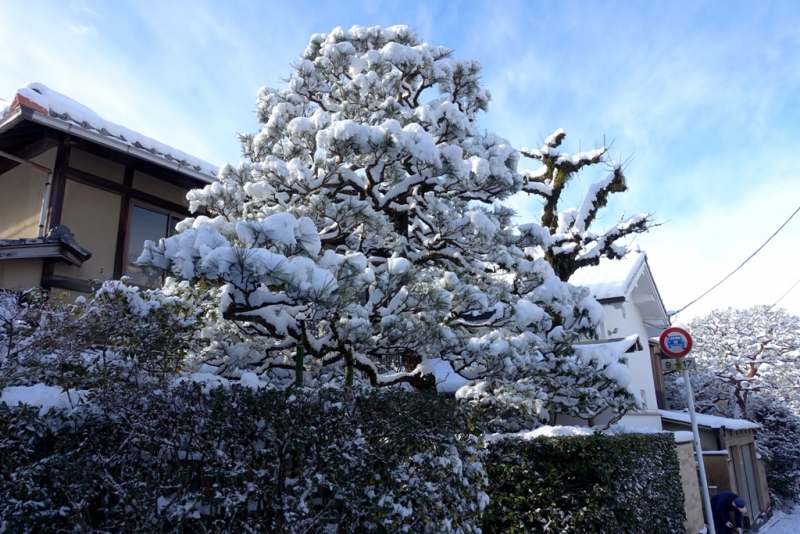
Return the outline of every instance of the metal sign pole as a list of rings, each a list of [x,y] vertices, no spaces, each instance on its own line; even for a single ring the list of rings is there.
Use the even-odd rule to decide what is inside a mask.
[[[691,421],[692,430],[694,439],[694,446],[701,483],[701,495],[703,499],[706,516],[708,523],[709,534],[716,534],[713,518],[703,457],[699,433],[696,418],[692,391],[689,373],[686,367],[681,366],[687,393],[687,400]]]

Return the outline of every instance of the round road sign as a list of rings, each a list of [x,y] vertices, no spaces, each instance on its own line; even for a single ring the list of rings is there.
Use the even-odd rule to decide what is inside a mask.
[[[668,356],[674,358],[680,358],[685,356],[692,350],[692,339],[690,335],[685,329],[677,327],[672,327],[665,330],[661,335],[659,339],[659,344],[663,353]]]

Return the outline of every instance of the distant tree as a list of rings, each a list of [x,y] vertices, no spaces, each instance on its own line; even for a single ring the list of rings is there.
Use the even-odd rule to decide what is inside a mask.
[[[523,191],[540,196],[544,201],[540,224],[545,233],[541,236],[545,258],[561,280],[567,281],[576,270],[584,266],[597,265],[601,257],[620,259],[626,254],[627,248],[616,243],[619,239],[632,234],[645,232],[654,225],[651,214],[645,213],[638,214],[620,222],[602,234],[593,233],[590,229],[600,210],[605,207],[611,194],[628,191],[622,165],[608,160],[606,146],[590,151],[571,155],[558,150],[566,134],[562,128],[546,138],[540,149],[522,149],[521,154],[542,163],[537,170],[523,172]],[[599,164],[607,166],[609,171],[605,178],[590,185],[580,206],[560,209],[559,204],[570,181],[585,167]]]
[[[736,418],[745,418],[749,398],[755,394],[771,394],[789,406],[800,415],[800,369],[797,364],[800,353],[800,319],[782,309],[772,309],[766,306],[755,306],[747,309],[734,309],[716,310],[704,317],[695,319],[689,326],[694,342],[693,353],[701,370],[690,374],[699,410],[705,413],[713,413]],[[679,404],[678,397],[684,398],[682,377],[669,379],[672,399]]]
[[[768,463],[767,478],[773,497],[773,503],[784,510],[789,511],[794,508],[798,495],[798,484],[800,480],[800,418],[785,404],[771,395],[754,395],[748,403],[747,419],[761,425],[756,434],[756,445],[763,458]]]
[[[481,67],[476,61],[456,59],[448,48],[427,45],[408,27],[356,27],[313,36],[283,90],[262,88],[256,104],[261,131],[240,137],[247,162],[222,168],[217,182],[189,194],[192,210],[203,209],[205,215],[182,222],[179,234],[147,247],[140,261],[172,271],[183,279],[210,284],[219,295],[221,320],[204,334],[212,340],[203,361],[232,377],[246,368],[282,385],[309,380],[329,381],[362,379],[378,387],[406,382],[419,389],[433,389],[432,359],[442,358],[467,380],[508,383],[522,377],[535,410],[564,405],[569,412],[589,417],[599,408],[632,406],[632,395],[606,368],[619,360],[572,360],[573,366],[583,366],[579,379],[549,380],[565,366],[551,364],[556,354],[571,354],[571,343],[579,334],[592,335],[603,311],[584,289],[573,287],[557,277],[540,252],[546,233],[537,225],[518,226],[512,222],[513,211],[500,203],[522,190],[524,180],[517,170],[519,154],[504,138],[479,132],[477,117],[487,109],[490,95],[480,82]],[[606,383],[601,403],[586,404],[583,388]]]

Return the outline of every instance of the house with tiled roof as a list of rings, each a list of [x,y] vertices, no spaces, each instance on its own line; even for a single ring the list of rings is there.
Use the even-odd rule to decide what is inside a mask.
[[[87,107],[39,83],[30,83],[6,100],[0,100],[0,288],[23,288],[40,286],[60,292],[85,293],[91,291],[91,280],[129,276],[137,285],[150,286],[160,283],[161,273],[147,271],[134,263],[145,240],[169,236],[177,222],[189,215],[186,193],[191,189],[204,186],[214,180],[217,170],[215,166],[129,129],[105,120]]]

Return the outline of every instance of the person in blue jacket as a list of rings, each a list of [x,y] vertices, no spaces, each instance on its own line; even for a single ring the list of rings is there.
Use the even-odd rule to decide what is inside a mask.
[[[711,505],[713,518],[716,534],[733,534],[734,523],[731,522],[731,513],[733,511],[736,530],[738,534],[742,534],[743,523],[742,514],[746,512],[745,501],[735,493],[731,492],[724,492],[713,496],[711,499]]]

